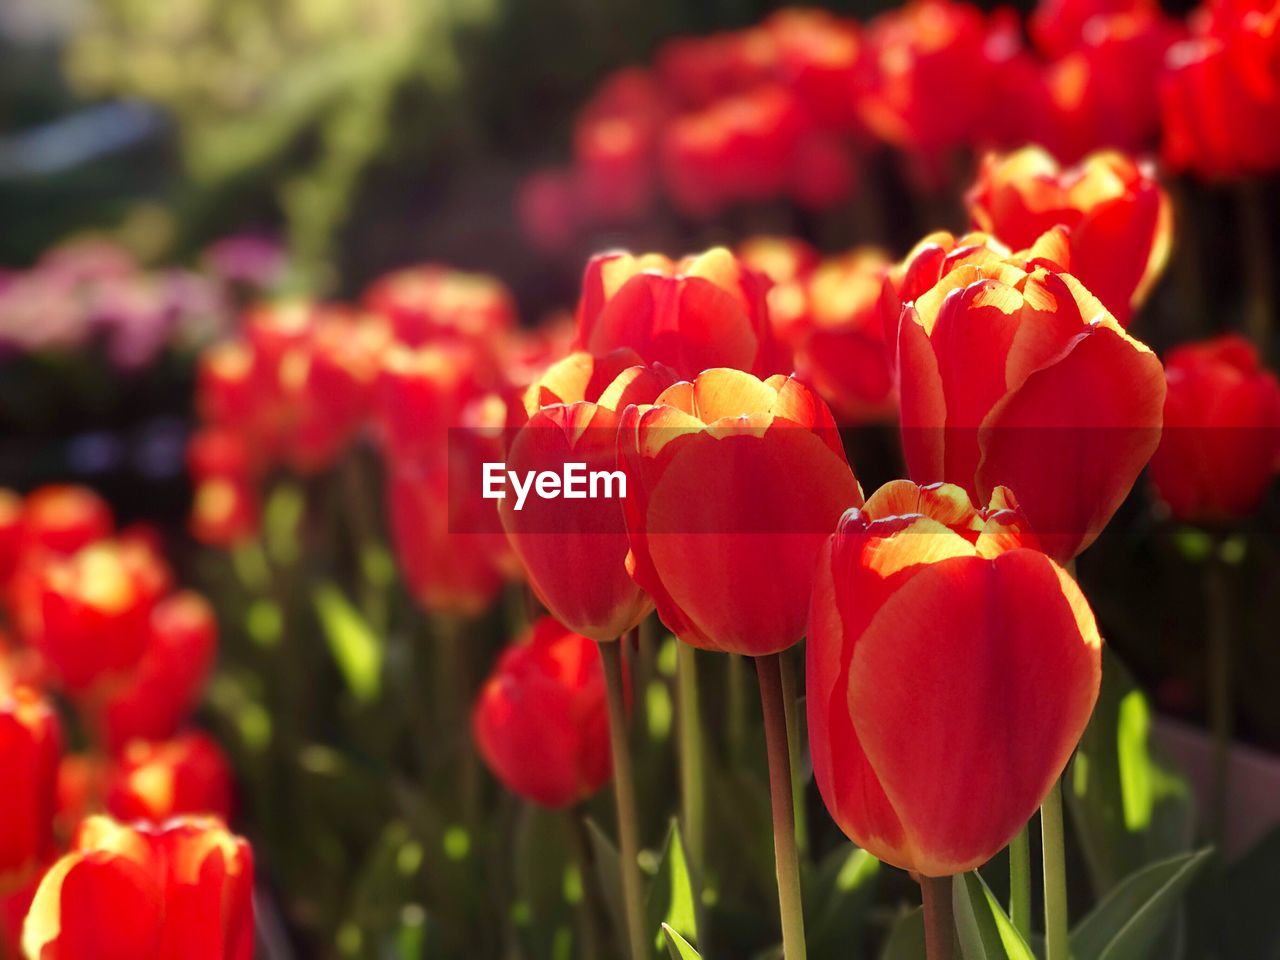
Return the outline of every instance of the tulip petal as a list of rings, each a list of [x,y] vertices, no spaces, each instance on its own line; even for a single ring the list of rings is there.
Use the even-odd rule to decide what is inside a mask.
[[[977,867],[1000,850],[1033,813],[1068,761],[1096,700],[1100,678],[1100,641],[1092,615],[1074,582],[1038,551],[1014,550],[991,561],[961,557],[926,566],[890,595],[856,645],[850,667],[848,709],[864,750],[904,828],[910,868],[929,876],[948,876]]]
[[[1045,551],[1064,563],[1089,546],[1127,495],[1136,478],[1159,444],[1166,384],[1160,362],[1150,350],[1130,338],[1112,322],[1095,323],[1082,334],[1061,360],[1031,374],[1019,389],[1012,391],[992,410],[978,437],[983,456],[977,471],[978,501],[987,502],[998,484],[1011,489]]]

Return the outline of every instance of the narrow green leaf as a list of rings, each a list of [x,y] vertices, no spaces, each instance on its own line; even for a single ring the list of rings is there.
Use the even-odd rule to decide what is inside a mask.
[[[313,598],[319,621],[333,656],[353,696],[362,704],[376,700],[380,693],[383,656],[383,645],[368,624],[335,584],[325,582],[316,587]]]
[[[1196,852],[1175,857],[1150,865],[1123,879],[1072,931],[1070,942],[1073,960],[1140,960],[1148,956],[1175,916],[1182,898],[1192,881],[1214,852],[1207,848]]]
[[[694,947],[687,942],[677,931],[667,924],[663,923],[661,929],[662,936],[664,937],[670,960],[701,960],[701,956]]]
[[[654,948],[660,952],[663,946],[663,936],[660,928],[668,926],[679,934],[696,940],[698,936],[693,886],[689,874],[687,861],[677,821],[672,818],[655,877],[650,887],[646,903],[646,919],[650,929],[659,931],[654,940]]]
[[[957,929],[965,960],[1035,960],[1035,955],[1010,920],[985,882],[977,872],[973,871],[953,878],[953,905]]]
[[[833,851],[811,872],[806,872],[804,895],[807,940],[812,956],[840,956],[848,951],[848,944],[860,942],[880,874],[880,862],[866,851],[851,844],[845,844]]]
[[[1181,774],[1161,755],[1150,739],[1152,708],[1120,662],[1108,651],[1104,651],[1103,677],[1100,698],[1066,777],[1066,798],[1096,890],[1105,893],[1135,871],[1151,863],[1188,852],[1193,844],[1194,809],[1190,791]]]
[[[926,955],[923,913],[922,908],[917,908],[904,914],[893,924],[880,960],[925,960]]]
[[[620,854],[610,839],[593,819],[587,818],[585,822],[592,849],[594,863],[604,902],[615,930],[625,930],[626,921],[621,887]]]

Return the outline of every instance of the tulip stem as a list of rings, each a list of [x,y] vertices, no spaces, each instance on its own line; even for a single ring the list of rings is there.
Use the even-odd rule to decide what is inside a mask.
[[[626,638],[611,642],[598,643],[604,670],[613,772],[613,785],[618,829],[621,880],[629,960],[646,960],[649,954],[644,933],[643,904],[638,860],[639,844],[634,779],[627,728],[622,660],[622,645]]]
[[[953,877],[949,876],[935,878],[919,876],[922,895],[927,960],[952,960],[954,954],[955,930],[952,894]]]
[[[1025,940],[1029,940],[1032,931],[1030,834],[1029,824],[1024,826],[1013,838],[1009,846],[1010,870],[1010,918],[1013,925]]]
[[[1209,674],[1210,684],[1208,704],[1213,742],[1213,790],[1211,806],[1212,840],[1223,850],[1227,839],[1229,791],[1230,750],[1232,733],[1231,663],[1229,609],[1227,574],[1221,556],[1221,546],[1216,541],[1205,568],[1205,594],[1209,632]]]
[[[601,951],[600,937],[596,919],[596,908],[594,893],[596,889],[594,864],[584,816],[578,809],[566,814],[568,834],[575,865],[579,873],[582,894],[578,907],[581,942],[580,957],[597,957]]]
[[[1041,812],[1046,960],[1068,960],[1068,928],[1063,809],[1061,785],[1056,780],[1041,806]]]
[[[730,653],[728,657],[727,702],[726,708],[727,714],[728,741],[730,760],[736,763],[742,759],[746,737],[746,722],[748,698],[747,690],[748,684],[746,673],[746,657]]]
[[[801,778],[800,765],[801,752],[799,723],[797,715],[798,699],[794,660],[788,651],[779,655],[780,671],[787,729],[796,838],[799,854],[804,855],[808,848],[807,816],[804,806],[804,786]]]
[[[779,654],[756,657],[756,663],[764,722],[769,772],[776,868],[782,931],[784,960],[805,960],[806,953],[794,816],[790,755]]]
[[[1272,269],[1272,247],[1269,234],[1270,218],[1267,213],[1266,185],[1258,178],[1250,178],[1239,185],[1237,207],[1242,223],[1243,258],[1245,266],[1246,310],[1246,325],[1251,337],[1263,356],[1267,355],[1272,330],[1275,290]]]
[[[676,670],[678,711],[679,763],[681,786],[683,838],[695,886],[701,886],[705,861],[705,837],[704,826],[705,798],[704,749],[701,727],[696,655],[693,647],[677,641],[677,663]]]

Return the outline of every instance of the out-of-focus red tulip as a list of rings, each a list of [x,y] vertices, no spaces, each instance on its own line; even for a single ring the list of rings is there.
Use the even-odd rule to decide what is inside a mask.
[[[388,456],[398,460],[410,459],[425,461],[441,459],[447,451],[450,429],[459,428],[474,418],[475,409],[487,402],[490,396],[474,350],[464,344],[446,344],[415,348],[394,345],[385,355],[375,405],[380,438]]]
[[[1038,49],[1048,57],[1057,57],[1067,54],[1083,41],[1094,22],[1118,15],[1128,15],[1157,12],[1160,6],[1153,0],[1040,0],[1028,20],[1029,32]]]
[[[505,544],[494,501],[482,499],[478,471],[461,467],[459,458],[453,457],[430,464],[409,460],[388,462],[388,506],[393,546],[407,589],[424,610],[438,614],[463,617],[475,616],[490,605],[502,587]]]
[[[50,485],[37,489],[22,499],[8,491],[0,504],[0,573],[11,575],[23,558],[30,559],[34,554],[47,553],[63,556],[73,553],[95,541],[109,536],[115,524],[110,508],[101,497],[86,487],[73,485]]]
[[[35,690],[24,686],[0,689],[0,779],[5,785],[0,798],[0,892],[8,892],[29,879],[31,872],[51,854],[57,769],[62,746],[60,727],[55,711]]]
[[[70,753],[63,756],[58,766],[54,826],[60,845],[64,847],[74,836],[76,827],[88,816],[102,812],[102,807],[108,770],[108,757],[95,753]]]
[[[742,263],[765,276],[771,282],[766,297],[770,326],[774,339],[784,354],[792,349],[806,326],[808,310],[808,281],[823,259],[817,250],[804,241],[793,237],[760,235],[748,239],[738,246],[736,254]]]
[[[1175,169],[1189,169],[1202,176],[1215,178],[1274,172],[1280,165],[1280,66],[1280,5],[1273,0],[1217,0],[1201,7],[1191,18],[1192,36],[1169,50],[1160,84],[1164,160]]]
[[[1001,15],[989,19],[979,8],[953,0],[913,0],[905,6],[877,16],[867,27],[868,74],[860,104],[865,124],[882,139],[916,156],[936,171],[950,149],[971,144],[984,127],[998,89],[1000,64],[1017,46],[1017,24]]]
[[[542,617],[532,625],[526,635],[506,650],[482,687],[472,713],[472,730],[479,752],[494,775],[510,790],[531,801],[552,808],[564,808],[589,797],[611,778],[611,765],[603,670],[596,642],[567,629],[551,617]]]
[[[824,211],[840,205],[853,194],[857,185],[857,171],[850,149],[842,140],[824,132],[816,131],[798,140],[793,148],[790,177],[784,191],[799,207],[816,211]]]
[[[164,742],[132,741],[113,762],[108,775],[105,797],[106,813],[122,821],[144,820],[160,824],[174,816],[188,814],[208,814],[225,820],[230,817],[232,802],[232,781],[229,763],[217,743],[204,734],[192,732]]]
[[[201,595],[183,590],[160,601],[151,612],[144,651],[136,666],[125,677],[102,692],[97,705],[95,718],[100,725],[100,735],[111,750],[118,750],[133,739],[161,740],[174,735],[197,705],[216,653],[217,626],[212,607]]]
[[[191,960],[250,960],[253,954],[253,857],[248,842],[228,832],[218,819],[198,817],[177,818],[159,826],[125,826],[106,817],[90,817],[80,827],[72,850],[52,866],[40,883],[25,922],[22,940],[26,956],[48,960],[93,957],[97,960],[145,960],[181,957]]]
[[[810,384],[829,403],[838,420],[849,425],[891,419],[895,409],[892,378],[885,347],[880,298],[889,260],[883,252],[874,248],[860,248],[826,260],[808,280],[806,319],[793,344],[796,376]]]
[[[70,693],[82,694],[106,680],[123,675],[136,664],[146,648],[151,611],[170,584],[170,571],[155,551],[138,539],[101,540],[68,557],[46,558],[23,567],[15,577],[15,619],[24,638],[40,652],[62,686]]]
[[[1016,72],[1008,75],[1012,82],[1026,84],[1027,90],[1012,91],[1022,129],[1018,142],[1040,142],[1063,162],[1074,162],[1103,147],[1143,153],[1150,151],[1158,140],[1160,121],[1159,94],[1149,78],[1160,75],[1167,52],[1184,34],[1180,23],[1153,8],[1090,18],[1078,45],[1045,65],[1038,65],[1039,76],[1018,78]]]
[[[425,264],[394,271],[377,280],[364,292],[364,303],[369,309],[388,318],[397,340],[413,347],[443,341],[460,341],[490,346],[516,325],[515,307],[509,292],[497,279],[486,275],[461,272],[437,264]]]
[[[775,46],[775,73],[783,83],[792,89],[824,128],[860,133],[860,123],[856,109],[859,66],[866,51],[858,24],[851,19],[838,17],[822,9],[797,7],[778,10],[764,21],[759,29],[769,35]]]
[[[683,377],[693,377],[705,369],[718,366],[733,367],[761,375],[778,371],[778,354],[769,326],[766,299],[769,281],[720,247],[675,263],[660,254],[607,253],[594,257],[587,266],[577,313],[578,347],[600,357],[619,349],[633,349],[646,363],[661,363]]]
[[[921,264],[907,263],[886,286],[904,289],[937,272],[938,282],[903,305],[896,335],[901,430],[909,475],[918,482],[950,482],[962,486],[976,502],[986,501],[1000,484],[1013,491],[1048,553],[1063,563],[1089,546],[1118,507],[1159,442],[1165,387],[1162,367],[1154,352],[1127,334],[1105,307],[1072,275],[1058,271],[1051,260],[1029,254],[1001,258],[993,247],[960,240],[949,253],[932,237],[910,256]],[[1063,243],[1061,233],[1052,230],[1044,239],[1050,249]]]
[[[515,201],[518,217],[523,233],[537,250],[552,254],[563,252],[570,246],[580,230],[583,217],[574,171],[570,169],[548,169],[537,171],[523,180],[518,188]]]
[[[629,481],[624,506],[631,546],[633,576],[654,599],[660,618],[681,640],[701,648],[756,656],[779,652],[802,638],[815,555],[844,509],[862,503],[861,490],[848,464],[831,413],[815,393],[795,379],[778,375],[763,381],[737,370],[713,369],[664,391],[652,407],[630,407],[622,418],[618,460]]]
[[[213,426],[198,430],[188,442],[187,461],[194,489],[190,526],[193,537],[210,546],[232,547],[256,537],[260,521],[260,497],[257,486],[258,465],[245,435],[229,427]]]
[[[1162,440],[1150,463],[1150,477],[1158,495],[1179,520],[1196,523],[1218,523],[1241,519],[1256,509],[1275,476],[1280,459],[1280,386],[1275,375],[1261,366],[1255,347],[1238,335],[1227,335],[1170,351],[1166,361],[1167,392]]]
[[[616,466],[619,415],[630,404],[651,404],[676,378],[667,368],[642,366],[634,351],[619,351],[602,360],[579,352],[556,364],[526,390],[518,415],[528,419],[512,433],[505,468],[522,477],[548,471],[564,476],[568,464],[582,464],[582,498],[544,498],[534,493],[520,503],[509,489],[497,505],[508,539],[527,572],[529,584],[549,611],[571,629],[599,641],[615,640],[632,627],[650,610],[650,601],[625,569],[628,544],[623,514],[620,477],[613,495],[591,497],[588,485],[593,474],[612,474]]]
[[[899,480],[876,492],[861,510],[849,510],[822,551],[817,565],[807,643],[808,728],[816,782],[831,816],[855,842],[882,860],[925,876],[948,876],[975,868],[996,854],[1025,824],[1060,775],[1086,725],[1099,691],[1101,642],[1091,610],[1075,582],[1045,554],[1024,545],[1019,515],[1007,492],[997,489],[989,509],[975,512],[963,490],[953,486],[920,488]]]
[[[580,178],[577,185],[579,199],[593,219],[608,222],[638,220],[645,214],[652,202],[654,190],[654,158],[656,126],[646,115],[622,115],[586,116],[579,118],[574,135],[574,150]]]
[[[1070,231],[1070,270],[1123,324],[1140,305],[1167,262],[1172,232],[1172,214],[1169,199],[1152,172],[1122,154],[1107,152],[1094,154],[1075,167],[1063,169],[1043,149],[1029,147],[1004,156],[986,156],[976,182],[965,198],[976,228],[999,237],[1015,249],[1030,247],[1045,232],[1060,224]]]

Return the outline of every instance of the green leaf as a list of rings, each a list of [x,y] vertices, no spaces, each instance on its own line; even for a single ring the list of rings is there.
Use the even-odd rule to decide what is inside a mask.
[[[860,943],[880,872],[880,862],[866,851],[851,844],[844,844],[828,855],[806,879],[804,894],[807,940],[810,954],[815,957],[838,957],[848,953],[850,944]]]
[[[1149,955],[1177,913],[1182,898],[1192,881],[1212,855],[1212,850],[1207,848],[1197,852],[1179,856],[1150,865],[1124,879],[1072,931],[1070,940],[1072,960],[1141,960]]]
[[[953,905],[957,930],[965,960],[1035,960],[1035,955],[1002,908],[983,879],[974,871],[955,877],[953,884]]]
[[[701,956],[694,947],[687,942],[677,931],[664,922],[660,930],[665,941],[670,960],[701,960]]]
[[[368,624],[335,584],[325,582],[316,587],[313,598],[319,621],[333,656],[353,696],[361,703],[368,703],[377,699],[380,692],[383,655],[383,646]]]
[[[660,928],[669,927],[683,936],[696,940],[698,935],[696,922],[695,897],[677,821],[672,818],[655,877],[650,887],[646,903],[646,918],[649,930],[658,930],[654,943],[655,950],[661,952],[665,940]]]
[[[593,819],[587,818],[585,822],[592,850],[594,865],[605,905],[615,930],[626,930],[626,920],[621,885],[620,856],[614,844]]]
[[[1157,751],[1150,738],[1152,709],[1119,660],[1105,650],[1100,698],[1066,777],[1066,797],[1095,887],[1102,894],[1141,867],[1191,850],[1196,818],[1192,796],[1184,777]]]
[[[925,960],[926,954],[923,912],[921,908],[916,908],[904,914],[893,924],[880,960]]]

